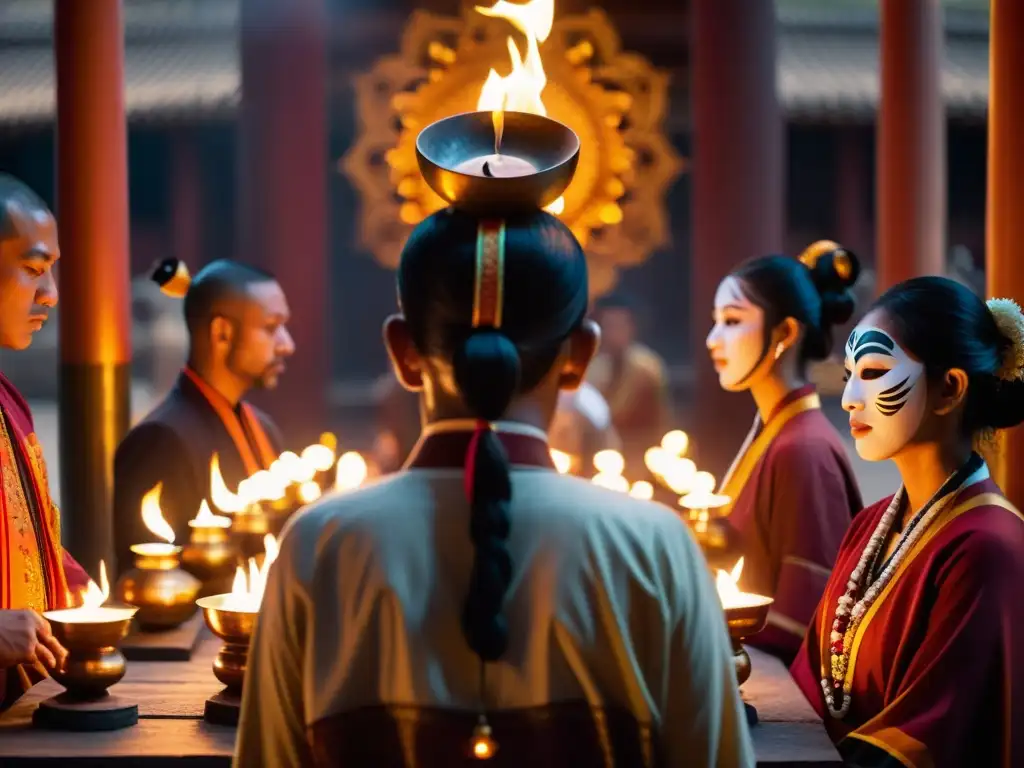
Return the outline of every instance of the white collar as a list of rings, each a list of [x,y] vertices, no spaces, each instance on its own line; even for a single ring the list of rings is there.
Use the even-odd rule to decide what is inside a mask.
[[[421,433],[421,439],[436,434],[454,432],[471,432],[476,429],[479,421],[474,419],[446,419],[428,424],[423,427]],[[491,428],[498,432],[513,434],[519,434],[536,438],[547,443],[548,437],[546,432],[536,427],[518,422],[499,420],[490,423]]]

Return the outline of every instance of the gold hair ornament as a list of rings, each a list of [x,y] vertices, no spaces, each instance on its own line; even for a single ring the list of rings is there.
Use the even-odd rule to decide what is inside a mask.
[[[831,253],[833,257],[833,268],[840,279],[845,281],[850,279],[853,273],[853,262],[847,250],[833,240],[819,240],[807,247],[798,258],[808,269],[813,270],[822,257]]]
[[[173,298],[184,299],[191,283],[191,276],[186,264],[181,260],[170,258],[160,261],[153,270],[150,277],[160,288],[161,292]]]

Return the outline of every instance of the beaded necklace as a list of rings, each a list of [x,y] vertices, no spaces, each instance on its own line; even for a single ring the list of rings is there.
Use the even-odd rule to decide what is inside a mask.
[[[884,543],[905,501],[905,489],[901,486],[878,523],[849,578],[844,594],[839,597],[830,636],[830,675],[823,674],[821,684],[828,711],[833,718],[842,719],[849,711],[851,703],[851,681],[846,678],[851,649],[862,619],[934,518],[941,514],[957,496],[956,490],[981,467],[983,460],[976,454],[972,454],[969,460],[949,477],[909,523],[901,535],[894,551],[876,578],[872,578],[882,558]],[[836,708],[836,697],[841,691],[842,695],[840,706]],[[863,593],[859,601],[855,597],[861,593],[863,587]]]

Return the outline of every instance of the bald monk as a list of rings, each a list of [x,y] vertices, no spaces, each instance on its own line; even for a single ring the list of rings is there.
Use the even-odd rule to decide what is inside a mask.
[[[62,662],[67,652],[53,636],[42,612],[71,607],[88,582],[88,576],[61,546],[60,513],[52,499],[42,449],[36,437],[29,405],[9,380],[0,373],[0,472],[2,476],[0,522],[0,711],[8,707],[30,687]],[[0,347],[19,351],[30,346],[34,333],[41,329],[58,298],[52,267],[59,258],[56,221],[46,205],[24,182],[0,173]]]
[[[164,517],[174,530],[177,542],[188,539],[188,524],[205,498],[216,509],[210,494],[210,464],[215,453],[227,488],[234,491],[242,480],[271,465],[283,449],[279,431],[268,416],[244,401],[251,390],[275,388],[295,345],[287,329],[290,308],[280,285],[269,273],[231,260],[214,260],[192,278],[182,263],[172,259],[159,264],[153,276],[165,293],[184,299],[184,312],[189,338],[187,363],[169,394],[122,440],[115,457],[115,541],[118,574],[132,567],[131,545],[155,540],[141,520],[141,498],[158,483],[162,483],[160,506]]]

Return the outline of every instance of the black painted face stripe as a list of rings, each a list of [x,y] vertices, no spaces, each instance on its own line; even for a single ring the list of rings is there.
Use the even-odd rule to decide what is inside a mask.
[[[907,377],[898,384],[883,391],[876,399],[875,405],[877,410],[882,414],[888,416],[892,416],[899,412],[904,406],[908,400],[910,394],[914,387],[914,383],[904,387],[910,377]]]
[[[885,390],[878,395],[877,399],[881,401],[890,402],[900,399],[912,389],[912,386],[907,388],[906,392],[902,392],[898,391],[906,384],[910,377],[906,377],[896,385]]]
[[[880,404],[876,404],[876,409],[882,414],[888,416],[892,416],[898,413],[903,408],[907,401],[904,401],[891,406]]]
[[[853,342],[853,353],[855,363],[868,354],[875,354],[893,357],[895,343],[889,336],[879,331],[869,330],[859,335]]]

